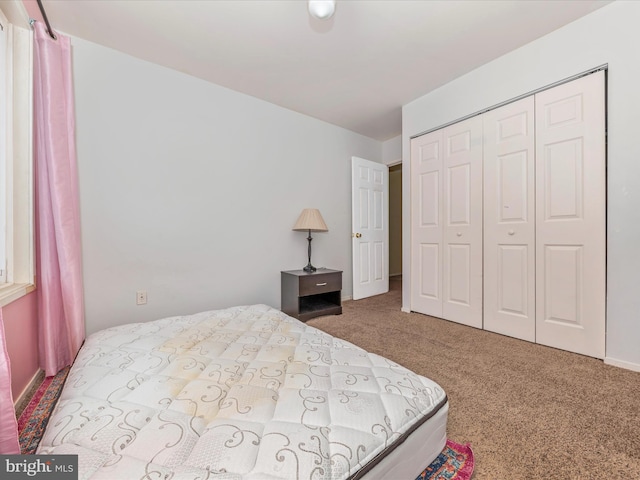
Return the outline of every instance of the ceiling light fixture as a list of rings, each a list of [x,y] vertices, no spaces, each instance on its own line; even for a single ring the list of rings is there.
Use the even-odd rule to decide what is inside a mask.
[[[308,0],[308,9],[310,14],[316,18],[321,20],[325,20],[330,18],[334,14],[336,6],[336,0]]]

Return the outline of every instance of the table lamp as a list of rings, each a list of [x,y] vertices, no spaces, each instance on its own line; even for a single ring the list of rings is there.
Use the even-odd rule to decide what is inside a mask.
[[[308,264],[302,269],[306,272],[311,273],[316,271],[316,267],[311,264],[311,240],[312,242],[311,232],[324,232],[328,231],[327,226],[322,217],[318,209],[306,208],[301,213],[292,230],[297,231],[308,231]]]

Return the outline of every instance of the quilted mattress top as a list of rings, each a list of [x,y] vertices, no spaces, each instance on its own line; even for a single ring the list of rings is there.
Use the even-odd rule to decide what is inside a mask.
[[[89,336],[74,363],[37,454],[79,454],[79,478],[104,479],[345,479],[355,474],[446,402],[446,395],[436,383],[382,357],[320,331],[265,305],[252,305],[114,327]]]

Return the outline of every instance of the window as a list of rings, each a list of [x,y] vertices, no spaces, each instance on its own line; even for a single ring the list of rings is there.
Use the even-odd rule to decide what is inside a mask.
[[[10,24],[4,14],[0,10],[0,228],[0,307],[33,290],[34,276],[33,206],[32,117],[32,31]]]

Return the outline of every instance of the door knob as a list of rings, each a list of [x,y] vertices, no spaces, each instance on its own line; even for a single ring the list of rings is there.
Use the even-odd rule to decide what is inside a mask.
[[[352,237],[359,238],[361,238],[362,234],[361,236],[361,233],[356,233],[352,234]]]
[[[513,230],[509,230],[508,232],[508,236],[509,235],[511,236],[515,234],[515,231]]]

